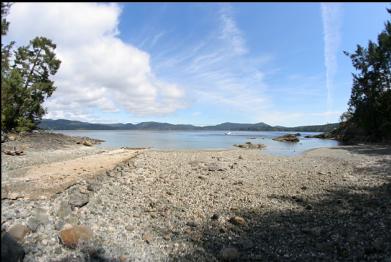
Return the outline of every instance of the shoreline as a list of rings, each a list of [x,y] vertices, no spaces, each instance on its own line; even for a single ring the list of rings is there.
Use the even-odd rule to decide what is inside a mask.
[[[28,184],[42,186],[42,196],[46,189],[43,183],[50,185],[50,179],[57,183],[64,179],[77,178],[47,198],[2,198],[2,233],[8,232],[17,225],[28,229],[19,242],[26,254],[24,261],[89,261],[94,256],[104,261],[214,261],[227,260],[264,261],[288,259],[305,261],[320,260],[383,260],[391,255],[391,244],[389,238],[391,226],[386,220],[390,216],[391,194],[390,180],[391,168],[391,147],[352,146],[311,149],[300,155],[291,157],[269,155],[262,151],[249,149],[166,151],[151,149],[124,149],[124,158],[118,158],[103,172],[97,172],[111,150],[74,144],[75,140],[64,137],[54,144],[48,140],[47,144],[39,144],[40,148],[27,148],[23,156],[6,156],[2,153],[2,175],[6,182],[27,179],[18,192],[28,192]],[[61,232],[70,227],[76,230],[78,225],[86,227],[93,233],[84,244],[80,243],[74,248],[67,247],[59,238]],[[31,163],[35,171],[21,175],[20,171]],[[70,166],[65,172],[60,172],[62,166]],[[33,141],[29,145],[39,145]],[[34,161],[40,155],[45,156]]]

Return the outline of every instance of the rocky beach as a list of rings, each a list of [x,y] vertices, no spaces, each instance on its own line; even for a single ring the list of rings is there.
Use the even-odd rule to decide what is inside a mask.
[[[272,156],[262,152],[262,147],[246,147],[230,150],[162,150],[125,148],[110,150],[95,146],[100,141],[54,134],[39,133],[2,142],[2,210],[1,214],[2,258],[7,254],[10,261],[306,261],[390,261],[391,253],[391,150],[389,146],[371,145],[344,146],[311,150],[299,156],[287,157]],[[24,151],[18,155],[8,154],[12,151]]]

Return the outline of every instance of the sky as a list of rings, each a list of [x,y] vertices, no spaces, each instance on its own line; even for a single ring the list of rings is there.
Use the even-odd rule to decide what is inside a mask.
[[[386,10],[391,5],[384,3],[51,3],[14,3],[7,18],[11,24],[5,41],[15,40],[17,45],[25,45],[36,36],[46,36],[57,44],[56,53],[62,62],[60,69],[53,79],[57,88],[53,95],[44,102],[48,112],[45,118],[77,120],[98,123],[137,123],[145,121],[169,122],[175,124],[213,125],[225,122],[252,123],[264,122],[271,125],[293,126],[322,124],[337,122],[341,114],[346,110],[351,91],[353,67],[350,60],[342,51],[353,52],[358,44],[365,45],[383,30],[385,21],[390,18]]]

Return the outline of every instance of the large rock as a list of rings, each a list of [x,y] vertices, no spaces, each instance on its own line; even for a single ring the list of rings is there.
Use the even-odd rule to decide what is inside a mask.
[[[71,205],[72,209],[75,207],[81,207],[85,205],[89,202],[89,198],[88,194],[85,194],[81,193],[79,189],[75,189],[71,191],[70,190],[69,203]]]
[[[279,137],[273,138],[273,140],[283,142],[299,142],[299,140],[297,136],[293,134],[286,134],[288,135],[284,135]]]
[[[13,226],[8,230],[8,234],[14,239],[20,242],[23,241],[24,238],[30,231],[28,227],[24,225],[18,224],[17,224]]]
[[[1,240],[1,261],[6,262],[22,262],[25,256],[25,252],[23,248],[9,233],[6,233],[2,235]]]
[[[59,236],[62,244],[67,247],[72,248],[76,248],[80,242],[88,242],[93,237],[93,233],[91,229],[86,226],[82,225],[78,225],[74,226],[67,225],[59,232]]]

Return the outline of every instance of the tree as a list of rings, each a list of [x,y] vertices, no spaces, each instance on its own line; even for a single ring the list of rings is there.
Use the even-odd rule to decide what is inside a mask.
[[[6,34],[8,30],[9,23],[5,18],[5,17],[8,13],[11,5],[11,3],[3,2],[1,2],[1,18],[2,16],[1,23],[1,35],[6,35]]]
[[[343,115],[340,119],[345,119],[349,123],[360,129],[372,140],[387,139],[391,139],[391,21],[385,22],[385,29],[378,36],[377,43],[369,41],[367,48],[358,45],[354,53],[343,52],[351,58],[353,65],[358,73],[353,73],[353,85],[349,105],[348,112]],[[386,10],[391,14],[391,9]]]
[[[13,42],[2,48],[2,72],[1,76],[2,86],[2,91],[1,95],[2,105],[1,115],[2,129],[8,131],[14,129],[17,131],[28,131],[34,129],[39,121],[46,112],[42,105],[46,98],[50,97],[56,88],[50,77],[56,74],[60,66],[61,62],[56,56],[55,52],[56,46],[51,40],[44,37],[37,37],[30,41],[29,45],[20,47],[12,51]],[[3,24],[8,27],[8,22],[2,19],[2,34],[3,32]],[[4,7],[2,2],[2,15]],[[5,34],[8,31],[4,30]]]

